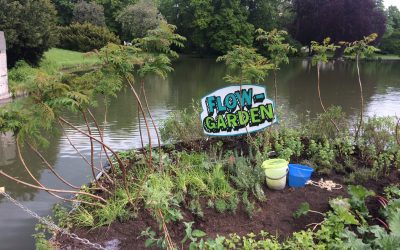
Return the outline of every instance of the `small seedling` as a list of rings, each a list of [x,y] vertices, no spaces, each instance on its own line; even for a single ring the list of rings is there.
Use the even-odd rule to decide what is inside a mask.
[[[184,222],[185,228],[185,236],[183,240],[181,242],[182,244],[186,242],[189,239],[191,242],[189,248],[190,250],[199,249],[203,249],[205,244],[204,240],[200,238],[206,237],[204,236],[208,235],[206,233],[202,231],[197,229],[193,230],[192,225],[193,227],[194,222]]]
[[[300,205],[299,209],[294,212],[293,215],[294,218],[298,218],[302,216],[307,215],[309,212],[319,214],[323,216],[324,216],[324,214],[320,212],[316,211],[310,209],[310,206],[308,202],[304,202]]]

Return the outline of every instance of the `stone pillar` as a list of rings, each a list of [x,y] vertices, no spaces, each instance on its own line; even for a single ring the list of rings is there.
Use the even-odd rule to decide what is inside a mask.
[[[10,98],[11,96],[9,92],[8,85],[7,61],[6,52],[6,43],[4,33],[3,31],[0,31],[0,100],[2,100]]]

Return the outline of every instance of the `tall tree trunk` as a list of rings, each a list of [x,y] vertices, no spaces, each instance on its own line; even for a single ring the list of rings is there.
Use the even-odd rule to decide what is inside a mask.
[[[317,65],[317,83],[318,95],[320,103],[321,106],[325,114],[326,112],[327,114],[327,111],[323,103],[321,95],[320,86],[320,62],[318,62]],[[337,125],[334,121],[334,120],[330,118],[331,123],[333,124],[337,131],[338,133],[339,131],[339,129]]]
[[[359,54],[357,54],[356,57],[356,62],[358,78],[359,85],[360,91],[360,99],[361,103],[360,112],[360,121],[356,132],[355,139],[357,140],[359,136],[359,133],[361,129],[363,124],[364,102],[363,93],[363,89],[360,72],[359,63]]]

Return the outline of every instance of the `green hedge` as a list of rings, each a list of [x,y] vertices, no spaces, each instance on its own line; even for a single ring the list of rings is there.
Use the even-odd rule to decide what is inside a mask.
[[[63,27],[59,27],[60,31],[60,43],[59,47],[62,48],[77,51],[83,52],[87,52],[95,49],[99,49],[103,47],[109,43],[114,43],[119,44],[120,42],[119,38],[105,27],[101,27],[93,25],[89,23],[82,24],[74,23],[69,26]]]

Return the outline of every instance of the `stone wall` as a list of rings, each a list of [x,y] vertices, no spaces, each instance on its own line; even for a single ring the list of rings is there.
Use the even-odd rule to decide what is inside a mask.
[[[6,47],[4,33],[0,31],[0,100],[4,99],[8,99],[10,96],[8,86],[8,79],[7,66]]]

